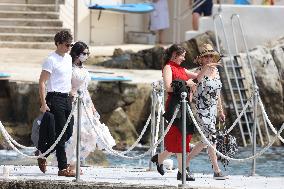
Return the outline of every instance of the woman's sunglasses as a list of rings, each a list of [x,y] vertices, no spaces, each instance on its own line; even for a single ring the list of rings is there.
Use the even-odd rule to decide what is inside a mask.
[[[212,58],[214,56],[212,55],[205,55],[202,57],[208,58]]]
[[[80,53],[85,56],[86,55],[88,55],[89,57],[90,53],[90,52],[85,53],[87,52],[85,52]]]

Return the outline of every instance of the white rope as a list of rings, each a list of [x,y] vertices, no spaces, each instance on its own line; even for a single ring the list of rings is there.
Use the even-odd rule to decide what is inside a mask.
[[[277,135],[277,132],[275,128],[275,126],[274,128],[271,122],[268,117],[266,112],[262,101],[260,97],[260,95],[258,98],[261,109],[267,122],[269,126],[275,135],[276,133]],[[278,137],[281,142],[284,143],[284,139],[279,135],[279,137]]]
[[[238,123],[242,116],[243,115],[250,104],[250,103],[253,98],[251,97],[247,102],[244,107],[240,114],[239,115],[232,125],[227,131],[227,133],[230,133],[232,130],[236,125]]]
[[[28,158],[45,158],[44,156],[51,152],[55,147],[61,139],[66,130],[68,125],[70,121],[74,111],[77,104],[78,99],[77,97],[73,103],[71,112],[62,130],[62,131],[54,143],[45,153],[41,154],[38,156],[31,156],[27,155],[20,151],[19,150],[11,141],[8,135],[9,135],[2,124],[1,120],[0,122],[0,129],[4,137],[8,143],[12,148],[14,150],[18,153]]]
[[[88,113],[85,105],[83,104],[85,110],[88,118],[96,133],[102,140],[105,146],[105,150],[109,153],[116,156],[122,157],[128,159],[139,159],[145,156],[150,153],[151,153],[152,150],[158,146],[170,129],[179,110],[180,106],[180,105],[177,106],[175,110],[174,114],[169,124],[169,125],[164,134],[155,144],[144,153],[137,156],[132,157],[130,156],[125,156],[123,152],[121,152],[114,150],[108,146],[100,135],[95,126],[90,118],[89,114]]]
[[[7,131],[3,125],[1,123],[0,127],[2,127],[1,130],[2,132],[6,132],[5,133],[8,138],[14,145],[20,147],[18,148],[27,149],[32,149],[33,150],[37,148],[33,147],[28,147],[20,144],[11,137],[11,136]]]
[[[121,152],[121,154],[125,154],[129,152],[136,147],[144,134],[148,126],[151,119],[151,115],[150,114],[143,129],[140,135],[131,147],[129,147],[129,149],[123,152]],[[96,127],[90,117],[92,117],[89,114],[85,105],[83,101],[83,106],[88,119],[96,133],[101,140],[104,144],[106,146],[108,146],[107,143],[101,135],[96,129]]]
[[[277,133],[276,135],[269,144],[258,153],[252,156],[246,158],[240,159],[232,158],[223,154],[220,152],[214,147],[212,145],[205,136],[196,120],[190,107],[191,106],[188,106],[188,110],[191,117],[197,129],[208,146],[213,149],[215,153],[216,153],[220,156],[225,159],[234,161],[243,162],[249,160],[254,159],[260,156],[269,149],[272,145],[280,135],[282,131],[284,128],[284,122],[280,129]]]

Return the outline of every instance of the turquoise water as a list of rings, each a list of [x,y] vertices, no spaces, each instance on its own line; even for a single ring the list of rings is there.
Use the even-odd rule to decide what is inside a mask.
[[[284,147],[271,147],[268,151],[256,160],[256,174],[261,176],[265,176],[274,177],[284,176]],[[191,167],[190,165],[192,171],[198,173],[212,174],[213,173],[210,162],[209,158],[205,150],[196,157],[191,161]],[[150,156],[146,156],[145,158],[138,160],[128,160],[123,158],[115,157],[110,155],[106,155],[110,163],[110,166],[120,166],[143,167],[149,167],[149,162]],[[226,174],[231,175],[248,175],[251,173],[252,161],[240,162],[242,163],[234,162],[230,162],[225,171],[221,163],[219,163],[220,167]],[[252,152],[251,148],[240,148],[238,154],[236,158],[243,158],[251,156]],[[175,156],[170,157],[174,162],[175,169],[177,166],[177,162]],[[141,154],[143,152],[134,152],[133,154],[129,154],[132,156]],[[261,147],[256,150],[261,150]]]
[[[284,177],[284,147],[271,147],[266,153],[259,157],[256,161],[256,174],[261,176],[278,177]],[[145,168],[149,166],[149,162],[150,156],[147,156],[142,159],[134,160],[130,160],[113,156],[107,153],[107,157],[110,166],[115,167],[128,167]],[[0,164],[7,164],[21,165],[36,164],[36,160],[30,161],[32,160],[19,156],[15,151],[0,150]],[[211,174],[213,173],[209,159],[207,154],[204,150],[196,157],[191,161],[191,171],[198,173]],[[221,164],[219,164],[225,173],[229,175],[248,175],[251,173],[252,161],[240,162],[242,163],[234,162],[230,162],[225,171]],[[252,153],[250,148],[240,148],[236,158],[243,158],[251,156]],[[134,151],[129,154],[129,156],[134,156],[143,153],[143,151]],[[177,167],[177,163],[176,159],[173,155],[171,158],[174,162],[175,169]],[[32,151],[26,151],[27,154],[32,154]],[[257,151],[261,150],[263,148],[258,148]]]

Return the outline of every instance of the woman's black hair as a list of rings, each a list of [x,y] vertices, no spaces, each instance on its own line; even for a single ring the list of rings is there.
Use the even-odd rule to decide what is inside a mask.
[[[73,45],[71,49],[70,54],[72,58],[72,63],[74,63],[74,62],[80,55],[85,49],[89,49],[89,47],[84,42],[80,41],[77,42]],[[80,64],[82,65],[81,61]]]
[[[165,50],[164,55],[164,65],[162,66],[165,66],[170,59],[171,59],[174,52],[176,53],[176,56],[180,56],[181,55],[185,52],[186,52],[185,48],[180,45],[176,44],[171,45],[169,48],[168,48]]]

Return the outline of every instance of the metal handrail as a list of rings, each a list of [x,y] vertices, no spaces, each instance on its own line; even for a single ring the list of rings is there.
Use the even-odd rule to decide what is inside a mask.
[[[222,26],[223,34],[224,32],[225,41],[230,59],[231,64],[232,68],[234,65],[232,58],[231,52],[228,43],[228,41],[222,17],[219,13],[218,13],[213,16],[213,20],[215,33],[216,42],[218,51],[221,52],[221,50],[218,37],[218,32],[216,22],[217,19],[219,18],[220,21]],[[237,116],[238,118],[239,112],[238,114],[238,109],[235,98],[234,93],[232,87],[231,81],[229,75],[226,63],[224,61],[224,69],[227,76],[227,78],[231,95],[232,97],[234,108]],[[247,146],[241,122],[240,121],[238,122],[242,137],[244,146]],[[238,81],[236,81],[237,86],[240,97],[241,99],[241,93],[240,93]],[[234,77],[237,78],[237,76],[235,70],[233,69]],[[250,134],[250,138],[252,142],[251,136]]]
[[[239,51],[236,38],[236,32],[235,27],[233,23],[234,17],[238,14],[232,14],[231,19],[231,25],[233,33],[233,39],[235,47],[236,54],[240,53],[239,52]],[[246,112],[244,115],[246,123],[247,123],[247,128],[251,139],[251,130],[248,122],[248,118]],[[240,101],[242,108],[244,107],[244,103],[242,98],[239,99],[242,101]],[[244,40],[245,41],[243,33],[242,32],[242,36]]]
[[[251,72],[251,76],[253,80],[253,87],[257,89],[258,89],[255,77],[255,72],[253,67],[252,64],[251,58],[250,58],[248,49],[247,44],[244,33],[243,27],[241,22],[240,17],[238,14],[232,14],[231,19],[231,23],[233,31],[236,50],[237,54],[239,50],[237,45],[235,32],[235,28],[233,23],[234,17],[237,20],[240,28],[242,38],[245,48],[247,60],[248,60]],[[268,140],[269,141],[271,140],[270,137],[268,130],[267,124],[264,118],[264,124]],[[260,136],[261,142],[263,145],[263,141],[261,133]],[[258,128],[260,134],[261,132],[261,131],[259,127]]]
[[[246,40],[244,36],[243,28],[240,20],[240,16],[237,14],[233,14],[231,17],[231,22],[234,33],[234,38],[236,50],[237,52],[238,50],[235,38],[235,29],[233,23],[234,18],[236,18],[239,24],[239,25],[241,32],[242,39],[245,46],[246,55],[248,60],[251,72],[251,74],[253,81],[253,89],[257,91],[258,93],[258,88],[255,77],[255,71],[252,65],[252,63],[249,54],[247,45]],[[260,136],[261,142],[263,145],[263,141],[260,128],[259,127],[257,115],[257,100],[258,96],[257,94],[255,98],[254,109],[254,114],[253,141],[253,147],[252,151],[253,155],[256,154],[256,126],[258,129],[259,134]],[[256,160],[255,158],[252,162],[252,166],[251,175],[254,176],[255,174],[256,164]],[[267,127],[266,121],[264,119],[264,123],[269,141],[270,141],[270,139]],[[263,113],[262,115],[264,116]]]

